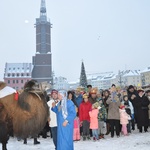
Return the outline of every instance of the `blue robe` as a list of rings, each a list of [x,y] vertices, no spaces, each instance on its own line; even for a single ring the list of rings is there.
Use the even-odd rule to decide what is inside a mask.
[[[74,103],[70,100],[67,100],[67,107],[68,115],[66,119],[65,119],[63,118],[62,111],[60,104],[60,101],[58,105],[53,108],[52,107],[52,111],[54,111],[57,115],[57,150],[74,150],[73,141],[73,134],[74,120],[76,116],[76,112]],[[69,121],[68,122],[67,126],[65,127],[64,128],[63,123],[65,120]]]

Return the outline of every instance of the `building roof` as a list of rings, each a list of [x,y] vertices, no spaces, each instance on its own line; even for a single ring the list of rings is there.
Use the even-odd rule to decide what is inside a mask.
[[[116,75],[112,72],[107,72],[109,73],[105,72],[107,73],[95,74],[91,74],[87,76],[87,79],[90,80],[99,80],[100,81],[105,80],[109,80],[114,79]]]
[[[124,70],[126,71],[122,71],[121,73],[123,77],[132,76],[140,76],[140,70]]]
[[[31,73],[32,72],[32,68],[33,68],[31,63],[6,63],[5,66],[5,74],[12,73]]]
[[[142,71],[141,72],[141,73],[150,72],[150,66],[148,67],[147,67]]]

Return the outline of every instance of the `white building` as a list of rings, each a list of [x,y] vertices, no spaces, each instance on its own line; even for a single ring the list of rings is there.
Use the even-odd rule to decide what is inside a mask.
[[[107,72],[105,73],[100,73],[87,75],[87,80],[89,85],[90,83],[93,87],[97,87],[99,89],[107,89],[111,87],[112,83],[114,83],[115,74],[112,72]]]
[[[138,70],[125,70],[127,71],[122,71],[117,74],[113,73],[114,72],[99,73],[91,74],[87,74],[87,81],[89,85],[90,83],[93,87],[97,87],[99,89],[109,89],[113,83],[114,84],[117,86],[121,86],[122,87],[131,85],[138,86],[140,85],[141,87],[141,80],[140,71]],[[73,82],[70,84],[69,82],[70,87],[72,87],[72,89],[75,89],[79,84],[79,82]],[[75,88],[73,88],[74,86]]]
[[[59,90],[68,90],[69,88],[69,84],[66,78],[64,77],[60,77],[62,76],[58,77],[55,77],[54,79],[54,83],[53,88]]]
[[[142,72],[141,70],[141,78],[142,86],[146,86],[150,85],[150,67],[145,68]]]
[[[119,84],[120,82],[122,86],[127,86],[132,85],[137,86],[141,86],[141,81],[140,70],[126,70],[121,72],[121,76],[119,80]]]

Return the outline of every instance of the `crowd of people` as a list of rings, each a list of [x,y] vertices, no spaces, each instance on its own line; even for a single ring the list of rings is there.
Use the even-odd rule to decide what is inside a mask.
[[[54,144],[56,150],[73,150],[73,141],[78,141],[82,140],[84,141],[88,140],[97,141],[104,138],[104,136],[110,134],[111,138],[115,136],[120,137],[120,135],[127,136],[131,134],[132,130],[138,129],[139,133],[148,132],[148,128],[150,125],[150,90],[146,90],[146,91],[141,88],[137,88],[131,85],[123,89],[117,87],[113,84],[109,89],[104,90],[100,90],[94,87],[94,88],[89,84],[86,89],[80,88],[80,87],[74,90],[68,91],[58,91],[55,89],[51,90],[50,99],[48,102],[50,113],[49,126],[50,126]],[[104,130],[104,126],[106,126],[106,131]]]

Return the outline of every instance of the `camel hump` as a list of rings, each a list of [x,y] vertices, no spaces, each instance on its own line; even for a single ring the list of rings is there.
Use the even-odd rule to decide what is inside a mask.
[[[5,86],[6,88],[6,83],[2,81],[0,81],[0,90],[4,88]]]

